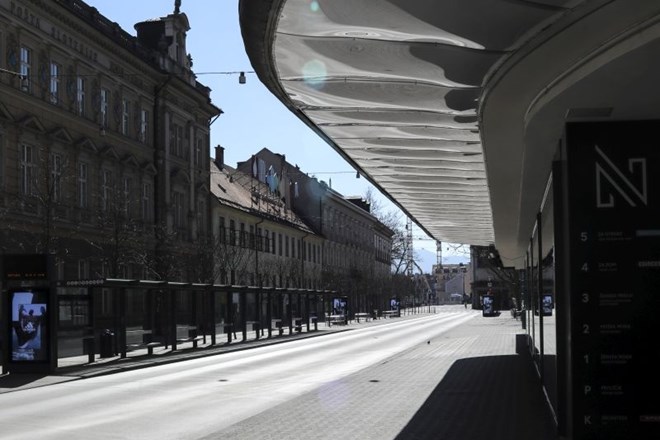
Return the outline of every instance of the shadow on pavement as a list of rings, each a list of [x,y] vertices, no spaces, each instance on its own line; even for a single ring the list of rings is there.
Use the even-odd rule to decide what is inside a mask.
[[[0,388],[6,388],[8,389],[19,388],[32,383],[40,380],[47,376],[39,374],[20,374],[7,374],[0,376]]]
[[[494,356],[462,359],[455,362],[423,405],[396,438],[400,440],[477,440],[481,439],[496,440],[553,440],[557,438],[555,425],[541,388],[540,380],[534,371],[530,357],[519,344],[517,348],[518,355]]]

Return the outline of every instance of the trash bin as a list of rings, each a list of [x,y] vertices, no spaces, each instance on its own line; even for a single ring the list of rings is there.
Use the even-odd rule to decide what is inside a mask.
[[[527,327],[526,323],[526,319],[527,315],[526,316],[526,312],[523,308],[523,310],[521,310],[520,318],[521,316],[522,329],[526,329]]]
[[[100,336],[100,357],[103,358],[113,357],[114,355],[113,345],[114,339],[114,333],[107,328]]]

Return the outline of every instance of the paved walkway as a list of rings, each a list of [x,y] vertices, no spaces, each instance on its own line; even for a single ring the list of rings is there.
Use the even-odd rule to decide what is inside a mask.
[[[475,311],[465,310],[476,315],[474,319],[441,335],[425,344],[398,354],[384,362],[351,375],[340,382],[328,385],[245,420],[209,437],[228,439],[333,439],[340,438],[418,440],[501,440],[555,440],[555,426],[524,343],[520,321],[514,320],[506,313],[494,318],[483,318]],[[0,376],[0,392],[7,392],[64,381],[146,367],[165,362],[173,362],[307,337],[321,337],[335,331],[344,331],[363,326],[379,325],[390,320],[377,320],[372,322],[331,327],[320,324],[319,331],[212,347],[163,352],[150,356],[138,356],[126,359],[111,358],[89,364],[61,367],[53,376],[8,375]],[[413,319],[415,314],[396,319]]]
[[[526,348],[520,345],[524,340],[520,322],[503,313],[500,317],[490,318],[477,317],[421,345],[399,354],[382,363],[356,373],[339,382],[328,385],[209,436],[208,440],[219,438],[224,440],[301,439],[312,438],[319,440],[342,438],[368,440],[556,440],[554,423]]]

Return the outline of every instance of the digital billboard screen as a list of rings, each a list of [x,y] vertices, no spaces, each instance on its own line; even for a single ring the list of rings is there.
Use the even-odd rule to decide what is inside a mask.
[[[332,304],[333,308],[332,313],[334,315],[347,315],[348,309],[347,311],[348,301],[346,297],[335,297]]]
[[[10,295],[10,308],[11,316],[10,327],[11,349],[11,360],[15,362],[48,362],[48,327],[47,323],[48,315],[48,294],[44,291],[12,291]]]

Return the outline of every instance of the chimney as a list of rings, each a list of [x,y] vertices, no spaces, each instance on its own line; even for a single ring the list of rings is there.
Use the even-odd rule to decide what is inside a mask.
[[[214,162],[218,168],[219,169],[223,169],[224,167],[224,147],[218,144],[215,148],[215,158]]]

